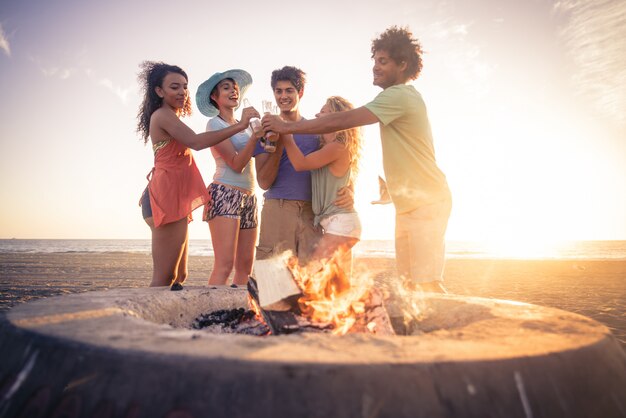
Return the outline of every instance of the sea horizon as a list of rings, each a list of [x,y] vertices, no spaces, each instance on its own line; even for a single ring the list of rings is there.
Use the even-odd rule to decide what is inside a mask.
[[[527,260],[560,259],[569,260],[573,259],[596,260],[626,260],[626,240],[585,240],[569,241],[546,245],[538,241],[537,246],[527,245],[527,248],[511,247],[509,243],[500,245],[496,242],[452,240],[446,242],[446,257],[452,259],[522,259]],[[151,252],[151,239],[24,239],[12,238],[10,239],[0,239],[0,253],[136,253],[145,254]],[[376,257],[391,258],[395,257],[394,240],[363,240],[354,247],[355,257]],[[210,239],[191,239],[189,243],[189,255],[194,256],[214,256]]]

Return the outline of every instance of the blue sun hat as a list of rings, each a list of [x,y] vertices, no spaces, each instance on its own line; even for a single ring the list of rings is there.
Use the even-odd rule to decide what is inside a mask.
[[[196,95],[196,104],[201,113],[208,117],[212,117],[218,115],[219,111],[211,102],[210,95],[214,87],[221,81],[229,78],[234,80],[239,87],[239,104],[241,104],[246,91],[252,83],[252,76],[247,72],[240,69],[233,69],[223,72],[217,72],[199,86]]]

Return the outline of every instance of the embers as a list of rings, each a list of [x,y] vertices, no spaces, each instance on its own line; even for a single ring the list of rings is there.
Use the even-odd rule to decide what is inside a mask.
[[[195,328],[220,326],[218,332],[245,333],[255,335],[276,335],[306,332],[327,332],[337,335],[343,335],[347,333],[364,333],[380,335],[395,335],[391,322],[383,305],[383,294],[373,287],[373,282],[368,275],[348,279],[334,258],[319,264],[320,268],[302,268],[280,257],[276,259],[255,261],[255,277],[250,277],[247,286],[251,311],[246,311],[242,308],[229,311],[217,311],[197,318]]]
[[[204,314],[202,314],[194,320],[192,327],[195,329],[203,329],[210,332],[217,333],[233,333],[260,336],[269,334],[270,328],[264,323],[258,320],[255,314],[252,310],[247,310],[243,308],[235,309],[223,309]]]

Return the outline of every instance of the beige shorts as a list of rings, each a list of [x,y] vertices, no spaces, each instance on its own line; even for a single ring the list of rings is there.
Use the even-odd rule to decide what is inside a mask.
[[[291,250],[301,263],[306,263],[313,252],[322,234],[321,229],[313,226],[314,215],[312,209],[311,202],[307,201],[278,199],[265,199],[261,213],[259,241],[257,248],[256,258],[260,260],[270,258],[287,250]]]
[[[354,212],[352,213],[341,213],[329,216],[321,220],[320,222],[325,234],[329,234],[360,239],[362,229],[358,213]]]
[[[451,200],[447,199],[440,202],[420,207],[410,212],[396,215],[396,229],[395,240],[397,265],[399,275],[405,280],[409,280],[414,283],[437,281],[442,281],[445,258],[445,234],[451,210]]]

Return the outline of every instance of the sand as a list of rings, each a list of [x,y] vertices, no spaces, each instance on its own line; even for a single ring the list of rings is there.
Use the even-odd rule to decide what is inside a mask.
[[[446,266],[446,285],[451,293],[491,298],[514,300],[563,309],[590,317],[608,326],[626,351],[626,260],[498,260],[448,259]],[[17,304],[48,296],[121,287],[143,287],[150,283],[152,264],[150,255],[122,253],[64,253],[34,254],[0,253],[0,313]],[[395,279],[394,260],[385,258],[361,258],[354,261],[356,268],[362,268],[374,273],[377,282],[383,285]],[[212,257],[191,256],[188,284],[205,286],[213,264]]]

